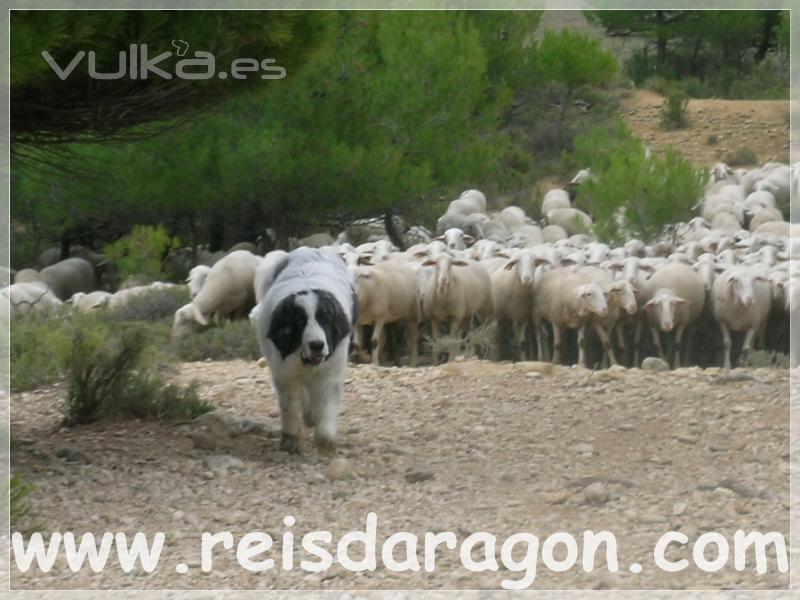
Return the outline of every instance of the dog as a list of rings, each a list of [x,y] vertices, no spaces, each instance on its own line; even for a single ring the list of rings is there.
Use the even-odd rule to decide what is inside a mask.
[[[314,443],[323,453],[332,454],[336,449],[336,439],[351,333],[357,318],[357,300],[351,276],[342,259],[334,252],[303,247],[291,252],[275,266],[269,277],[272,281],[256,310],[256,328],[261,351],[271,370],[273,384],[278,396],[281,421],[280,449],[293,453],[300,452],[300,414],[306,425],[314,428]]]

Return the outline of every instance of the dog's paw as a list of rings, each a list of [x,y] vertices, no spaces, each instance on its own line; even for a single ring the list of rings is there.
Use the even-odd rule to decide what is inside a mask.
[[[298,454],[300,451],[300,446],[299,437],[297,436],[281,432],[279,450],[287,452],[291,454]]]
[[[337,453],[337,446],[335,440],[324,436],[315,435],[314,441],[317,448],[320,454],[327,456],[335,456]]]

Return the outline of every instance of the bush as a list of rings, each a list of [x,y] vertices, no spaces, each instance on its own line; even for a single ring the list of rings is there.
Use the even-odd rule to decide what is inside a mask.
[[[10,380],[12,392],[37,388],[54,382],[63,374],[64,360],[69,352],[71,344],[71,336],[65,320],[61,317],[51,318],[38,315],[28,315],[14,321],[10,338]]]
[[[688,104],[688,99],[684,91],[678,86],[673,85],[668,88],[665,101],[662,106],[661,117],[661,125],[663,129],[670,130],[679,129],[687,127],[689,123],[686,111]]]
[[[758,165],[758,158],[755,152],[750,147],[742,146],[735,151],[727,154],[723,159],[723,161],[732,167],[747,166],[753,166]]]
[[[164,227],[160,224],[156,227],[135,225],[130,234],[104,247],[104,252],[108,258],[114,261],[118,267],[120,279],[125,279],[134,275],[142,277],[150,281],[162,280],[165,276],[162,270],[162,259],[169,250],[177,249],[180,245],[180,241],[176,238],[171,238]]]
[[[713,146],[718,144],[718,136],[714,134],[710,134],[712,135],[709,135],[706,142],[708,146]]]
[[[33,488],[30,484],[25,483],[18,474],[14,474],[10,479],[9,484],[10,516],[10,524],[13,531],[24,531],[31,528],[25,526],[24,521],[30,510],[30,506],[27,498]]]
[[[153,321],[173,317],[176,310],[190,301],[188,288],[184,286],[175,286],[177,287],[152,291],[131,297],[125,306],[117,308],[108,312],[108,319],[128,321],[132,320]]]
[[[112,323],[82,316],[73,321],[72,346],[67,362],[68,389],[63,408],[65,424],[70,425],[91,422],[104,417],[166,418],[192,416],[210,410],[209,406],[200,401],[194,388],[181,389],[164,383],[160,377],[144,374],[145,362],[144,357],[148,348],[147,329],[141,325]]]
[[[665,95],[671,83],[663,77],[658,75],[653,75],[644,80],[641,87],[648,90],[664,95]]]
[[[692,207],[700,196],[707,177],[703,170],[694,168],[691,163],[675,150],[668,148],[663,157],[654,153],[647,157],[643,143],[632,135],[624,125],[618,124],[612,129],[596,129],[576,139],[575,155],[578,163],[588,165],[596,177],[582,184],[577,190],[577,203],[587,207],[594,218],[596,235],[605,240],[618,243],[635,236],[649,241],[657,237],[667,225],[691,218]]]
[[[253,327],[249,320],[225,321],[219,326],[188,334],[172,340],[170,344],[171,352],[181,361],[225,360],[238,359],[257,360],[261,355],[257,337]]]

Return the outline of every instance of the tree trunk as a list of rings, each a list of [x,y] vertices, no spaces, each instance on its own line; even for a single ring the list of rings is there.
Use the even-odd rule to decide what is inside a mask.
[[[394,214],[394,210],[390,207],[384,214],[383,220],[385,229],[390,240],[393,244],[401,250],[406,250],[405,241],[401,231],[399,231],[393,218]]]
[[[667,51],[667,39],[665,31],[665,20],[663,11],[658,10],[656,13],[657,28],[656,32],[657,40],[657,63],[660,69],[666,65]]]
[[[759,63],[763,61],[770,47],[770,41],[772,36],[772,32],[779,22],[780,18],[780,12],[776,11],[766,11],[762,27],[762,38],[755,56],[755,60]]]

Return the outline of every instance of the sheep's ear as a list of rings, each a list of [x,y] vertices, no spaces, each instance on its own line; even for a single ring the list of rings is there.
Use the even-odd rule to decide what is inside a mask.
[[[647,273],[652,274],[655,270],[655,268],[651,265],[639,265],[639,269]]]
[[[428,259],[421,264],[424,266],[433,266],[436,264],[436,260],[432,259]]]
[[[445,241],[445,237],[446,236],[442,235],[432,239],[434,240],[431,241]]]
[[[648,311],[652,309],[655,305],[655,302],[653,298],[646,303],[644,304],[643,308]]]
[[[208,326],[208,320],[201,312],[196,305],[192,304],[193,310],[193,316],[196,322],[203,326]]]
[[[370,279],[372,278],[372,274],[368,272],[364,271],[358,273],[357,278],[360,279]]]
[[[632,291],[635,297],[636,296],[640,296],[641,294],[640,290],[635,287],[632,287]]]
[[[613,261],[608,264],[607,268],[612,271],[619,271],[623,270],[624,266],[621,262]]]
[[[756,281],[767,282],[768,280],[765,276],[761,275],[757,275],[754,277],[754,281]]]
[[[476,240],[475,239],[474,237],[464,233],[463,238],[464,240],[466,245],[470,246],[474,244]]]
[[[680,297],[676,297],[673,299],[673,303],[682,305],[685,304],[691,304],[691,301]]]
[[[507,259],[511,257],[506,253],[501,250],[496,250],[493,255],[495,257],[505,258]]]
[[[371,256],[369,255],[362,255],[364,256],[359,256],[358,260],[358,264],[361,265],[366,265],[370,266],[373,264],[371,260]]]
[[[451,264],[454,266],[468,266],[469,264],[468,262],[461,260],[453,260]]]
[[[430,252],[426,251],[418,251],[413,254],[414,257],[419,258],[423,258],[428,256]]]
[[[533,261],[534,267],[537,267],[544,264],[552,264],[549,260],[545,258],[538,257],[533,259],[535,260]]]
[[[505,270],[511,270],[518,264],[519,260],[520,259],[511,259],[504,267]]]

